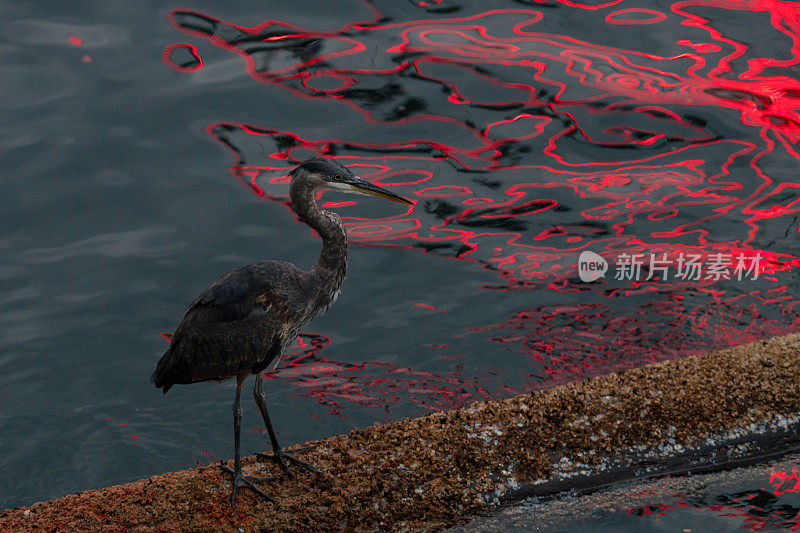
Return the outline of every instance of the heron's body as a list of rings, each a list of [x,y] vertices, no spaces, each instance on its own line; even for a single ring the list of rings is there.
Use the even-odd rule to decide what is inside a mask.
[[[318,311],[316,300],[323,300],[327,297],[315,290],[311,275],[286,262],[266,261],[245,266],[226,273],[192,302],[174,334],[170,347],[158,365],[154,381],[166,393],[173,384],[187,384],[210,380],[224,380],[241,373],[258,373],[277,363],[283,348],[291,345],[298,334],[297,328],[310,321]]]
[[[261,372],[278,364],[282,352],[294,342],[301,327],[330,306],[338,294],[345,275],[347,262],[347,236],[339,215],[320,209],[313,200],[315,189],[326,188],[379,196],[401,203],[412,204],[408,200],[359,179],[346,168],[329,159],[319,158],[304,162],[291,172],[290,196],[293,208],[301,220],[318,232],[323,243],[318,261],[310,271],[304,271],[287,262],[266,260],[232,270],[222,276],[192,302],[174,333],[169,349],[158,362],[151,380],[166,393],[174,384],[185,384],[236,377],[239,386],[248,374],[257,374],[255,396],[271,438],[274,454],[268,457],[275,460],[288,471],[282,457],[307,467],[311,467],[280,451],[266,409],[266,402],[261,386]],[[233,504],[237,487],[245,485],[267,498],[241,471],[239,457],[239,441],[241,410],[239,403],[240,387],[237,388],[234,406],[235,454],[234,486],[231,499]]]

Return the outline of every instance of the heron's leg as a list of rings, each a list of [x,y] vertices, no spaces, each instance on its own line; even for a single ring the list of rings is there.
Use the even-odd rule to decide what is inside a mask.
[[[296,458],[286,452],[282,451],[278,443],[266,406],[266,396],[263,390],[263,380],[260,372],[256,374],[256,381],[254,389],[254,397],[255,401],[258,406],[269,434],[273,450],[273,454],[267,454],[257,453],[256,456],[260,459],[266,459],[275,461],[284,470],[291,476],[294,476],[284,460],[286,460],[313,472],[321,472],[318,468],[306,462]]]
[[[234,404],[233,407],[235,452],[234,457],[234,471],[225,466],[221,466],[222,470],[232,474],[232,490],[230,498],[231,505],[235,511],[235,499],[238,488],[243,487],[248,488],[263,498],[273,503],[278,503],[254,485],[252,481],[258,479],[243,475],[241,467],[240,448],[240,436],[242,413],[240,401],[241,392],[244,376],[237,376],[237,384]]]

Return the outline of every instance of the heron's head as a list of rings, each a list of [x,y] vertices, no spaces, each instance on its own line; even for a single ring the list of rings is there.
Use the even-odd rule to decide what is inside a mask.
[[[304,180],[314,188],[326,188],[350,193],[375,196],[392,201],[409,205],[414,205],[411,201],[388,190],[368,182],[355,175],[346,167],[332,159],[320,157],[305,161],[295,168],[290,174],[293,182],[298,179]]]

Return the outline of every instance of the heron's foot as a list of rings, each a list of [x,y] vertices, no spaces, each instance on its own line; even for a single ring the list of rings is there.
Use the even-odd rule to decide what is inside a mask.
[[[258,460],[270,460],[276,462],[290,477],[294,477],[294,475],[287,464],[288,462],[312,472],[317,473],[323,472],[315,466],[299,459],[287,452],[280,450],[270,454],[259,453],[255,454]],[[293,450],[293,452],[302,452],[311,448],[301,448],[299,449]]]
[[[241,487],[247,488],[254,492],[266,500],[274,504],[278,504],[277,500],[276,500],[265,493],[253,483],[273,480],[275,478],[269,477],[264,477],[246,476],[240,471],[237,472],[225,466],[220,465],[220,468],[225,472],[231,474],[232,478],[232,490],[230,498],[231,507],[235,510],[235,500],[238,489]]]

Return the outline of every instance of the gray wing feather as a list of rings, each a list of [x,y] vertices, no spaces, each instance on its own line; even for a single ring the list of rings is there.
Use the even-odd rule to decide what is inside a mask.
[[[173,384],[225,379],[243,372],[258,372],[279,356],[284,345],[293,341],[304,317],[304,304],[310,298],[304,272],[289,263],[274,261],[268,261],[245,266],[226,273],[194,300],[189,306],[171,341],[170,348],[158,363],[152,381],[166,392]]]

